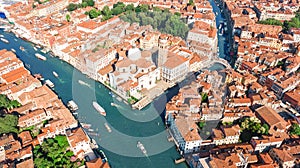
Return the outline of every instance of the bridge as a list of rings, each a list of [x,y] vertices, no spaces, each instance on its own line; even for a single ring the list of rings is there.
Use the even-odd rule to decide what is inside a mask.
[[[222,58],[218,58],[213,60],[209,63],[209,66],[215,63],[217,63],[221,64],[227,68],[227,69],[232,67],[231,66],[229,63],[227,63],[229,62]]]

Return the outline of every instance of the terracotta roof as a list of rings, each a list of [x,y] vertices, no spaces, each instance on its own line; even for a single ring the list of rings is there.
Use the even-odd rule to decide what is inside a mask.
[[[16,168],[34,168],[34,166],[33,159],[31,158],[29,159],[24,161],[20,163],[16,164]]]
[[[107,163],[109,162],[104,162],[104,164],[101,158],[97,158],[91,161],[87,162],[86,163],[87,168],[110,168],[109,164]]]

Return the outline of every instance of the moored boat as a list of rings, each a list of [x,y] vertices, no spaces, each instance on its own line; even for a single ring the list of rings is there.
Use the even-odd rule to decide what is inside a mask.
[[[35,56],[40,59],[45,61],[47,58],[44,56],[38,53],[36,53]]]
[[[75,111],[78,110],[78,107],[76,103],[72,100],[68,102],[67,105],[71,111]]]
[[[92,124],[80,123],[83,128],[88,129],[92,126],[90,125]]]
[[[98,149],[98,154],[99,152],[100,158],[103,160],[101,161],[107,162],[108,160],[105,154],[102,150]]]
[[[36,51],[37,51],[37,48],[35,47],[32,48]]]
[[[16,50],[15,49],[11,49],[11,52],[12,50],[15,54]]]
[[[52,83],[48,78],[45,82],[45,84],[52,88],[54,87],[53,81]]]
[[[106,116],[106,112],[105,111],[97,102],[93,101],[93,103],[92,103],[94,108],[98,111],[101,115]]]

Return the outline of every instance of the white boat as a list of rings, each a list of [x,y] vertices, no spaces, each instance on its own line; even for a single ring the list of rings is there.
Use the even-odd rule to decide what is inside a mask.
[[[106,116],[106,112],[105,111],[97,102],[93,101],[93,103],[92,103],[94,108],[98,111],[101,115]]]
[[[78,80],[78,83],[82,85],[84,85],[89,87],[91,86],[87,83],[81,80]]]
[[[112,131],[108,124],[106,123],[104,123],[104,125],[106,128],[108,132],[112,132]]]
[[[74,111],[78,110],[78,107],[76,103],[72,100],[68,102],[67,105],[70,109],[72,111]]]
[[[80,123],[83,128],[89,129],[91,126],[91,124],[81,123]]]
[[[60,76],[54,71],[52,72],[54,76],[58,78]]]
[[[16,50],[15,49],[11,49],[11,52],[12,50],[15,54]]]
[[[0,40],[6,43],[8,43],[10,42],[6,39],[2,38],[0,38]]]
[[[147,155],[147,152],[143,144],[139,141],[137,143],[137,147],[142,151],[144,155]]]
[[[1,34],[0,35],[1,38],[5,36]]]
[[[37,48],[35,47],[32,48],[36,51],[37,51]]]
[[[118,106],[114,103],[111,103],[111,106]]]
[[[54,87],[53,81],[52,83],[48,78],[45,82],[45,84],[52,88]]]
[[[47,53],[47,50],[45,48],[40,51],[45,54]]]
[[[38,53],[36,53],[35,56],[40,59],[45,61],[46,60],[48,59],[44,56]]]
[[[20,46],[20,50],[23,51],[25,51],[25,48],[22,46]]]

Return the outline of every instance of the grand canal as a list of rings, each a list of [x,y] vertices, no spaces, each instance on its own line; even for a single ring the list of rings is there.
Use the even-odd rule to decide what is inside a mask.
[[[92,124],[90,136],[96,140],[106,154],[112,167],[126,167],[130,168],[135,167],[188,167],[185,163],[175,165],[174,160],[180,157],[175,148],[174,143],[167,140],[168,134],[165,130],[165,127],[162,119],[164,115],[163,110],[166,103],[178,90],[178,87],[170,90],[156,99],[151,105],[140,111],[136,110],[132,110],[130,106],[119,100],[110,93],[103,85],[88,78],[70,65],[48,54],[44,54],[47,58],[46,62],[38,59],[34,55],[37,51],[34,50],[32,44],[15,37],[12,33],[3,32],[1,29],[0,34],[4,35],[5,39],[9,40],[8,44],[4,43],[0,40],[0,49],[15,50],[17,55],[24,63],[26,68],[30,70],[32,74],[40,74],[46,79],[50,79],[55,85],[54,90],[65,104],[70,100],[74,100],[79,105],[78,116],[78,122]],[[92,106],[92,101],[96,101],[107,111],[107,116],[103,117]],[[137,141],[142,142],[148,153],[146,157],[137,146]],[[221,39],[218,43],[223,47],[219,47],[220,55],[223,59],[224,51],[224,41]],[[217,64],[211,69],[223,69],[221,65]],[[112,130],[110,133],[105,126],[106,122]],[[54,77],[52,73],[54,71],[58,73],[58,78]],[[21,45],[27,50],[23,52],[19,49]],[[218,10],[214,2],[210,2],[214,6],[214,11]],[[219,15],[217,18],[217,25],[222,18]],[[110,106],[112,102],[115,106]]]

